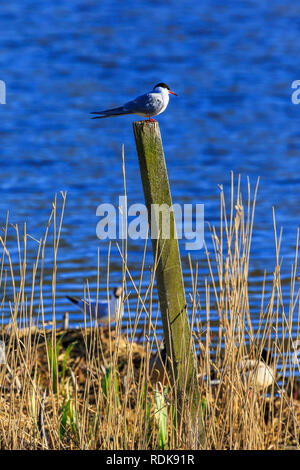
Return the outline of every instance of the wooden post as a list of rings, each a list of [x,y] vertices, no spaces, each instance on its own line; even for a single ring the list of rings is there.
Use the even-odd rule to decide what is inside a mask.
[[[159,126],[157,122],[140,121],[133,123],[133,127],[137,150],[143,187],[149,222],[151,229],[153,253],[155,262],[157,261],[156,272],[156,279],[167,354],[171,359],[174,370],[173,383],[176,388],[178,404],[178,410],[181,416],[185,400],[189,400],[191,418],[192,418],[195,435],[195,442],[204,445],[204,435],[199,392],[196,380],[196,367],[193,344],[190,331],[184,287],[180,256],[173,211],[169,211],[170,219],[170,233],[168,237],[164,236],[158,207],[164,204],[171,208],[172,204],[168,177]],[[157,239],[153,238],[153,221],[159,228],[159,235]]]
[[[69,313],[67,312],[65,312],[63,316],[63,320],[62,324],[63,330],[67,330],[69,327]]]

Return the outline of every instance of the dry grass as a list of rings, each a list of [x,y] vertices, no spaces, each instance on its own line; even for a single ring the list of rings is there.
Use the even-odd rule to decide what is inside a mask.
[[[8,220],[3,230],[0,282],[2,311],[10,309],[10,324],[2,326],[1,338],[6,344],[6,364],[0,365],[0,445],[2,449],[195,449],[191,431],[194,423],[188,419],[189,402],[186,407],[185,428],[176,418],[176,387],[166,380],[166,385],[151,382],[150,359],[161,343],[156,334],[157,313],[152,304],[155,274],[154,269],[149,285],[143,294],[141,289],[144,269],[145,251],[142,258],[141,279],[135,283],[127,265],[127,241],[120,248],[123,271],[124,305],[128,308],[128,290],[135,292],[135,309],[131,306],[131,323],[121,330],[120,323],[113,328],[88,327],[89,315],[86,311],[83,329],[63,331],[56,326],[55,307],[57,260],[65,200],[62,193],[62,207],[59,214],[55,199],[44,239],[36,242],[36,263],[28,268],[26,258],[27,243],[30,238],[25,229],[22,238],[16,226],[14,239],[8,236]],[[198,294],[198,267],[191,264],[193,291],[189,309],[194,338],[198,351],[198,379],[206,433],[206,449],[265,449],[300,448],[299,437],[300,403],[295,396],[297,389],[295,374],[299,374],[299,364],[295,359],[293,344],[298,335],[299,313],[299,289],[296,278],[297,251],[291,273],[289,306],[283,303],[280,273],[280,253],[281,235],[277,235],[274,216],[276,255],[271,293],[265,294],[265,281],[261,287],[261,304],[259,328],[253,329],[248,286],[248,275],[256,191],[251,195],[249,185],[246,206],[243,202],[239,182],[236,189],[232,181],[231,199],[227,210],[222,187],[220,193],[220,229],[210,229],[214,248],[212,254],[206,250],[210,276],[205,280],[206,296],[200,302]],[[268,390],[260,390],[252,380],[241,372],[241,363],[246,354],[257,360],[264,347],[271,351],[276,371],[276,379]],[[43,294],[44,272],[52,268],[52,308],[53,318],[51,328],[45,324]],[[143,344],[136,344],[137,329],[141,316],[145,315]],[[17,263],[11,259],[15,242],[20,258]],[[217,313],[218,318],[217,333],[214,339],[211,330]],[[52,260],[46,262],[45,252],[52,244]],[[19,320],[26,322],[27,328],[18,328]],[[36,315],[40,326],[36,327]]]

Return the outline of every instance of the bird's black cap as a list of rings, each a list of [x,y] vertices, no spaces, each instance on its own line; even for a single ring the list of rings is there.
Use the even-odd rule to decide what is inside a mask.
[[[166,88],[166,89],[170,90],[170,87],[166,84],[162,82],[163,83],[158,83],[154,88],[154,89],[158,87]]]
[[[270,365],[272,362],[272,356],[270,351],[264,348],[261,353],[261,357],[264,362],[268,365]]]
[[[118,286],[119,287],[114,288],[114,297],[117,298],[121,297],[122,293],[122,287]]]

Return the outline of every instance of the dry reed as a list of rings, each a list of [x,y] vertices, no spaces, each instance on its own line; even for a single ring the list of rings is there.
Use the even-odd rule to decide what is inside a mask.
[[[17,226],[12,236],[7,218],[0,241],[2,249],[0,280],[2,317],[9,309],[10,317],[7,324],[2,320],[1,338],[5,343],[6,364],[0,365],[0,447],[4,449],[195,449],[193,423],[189,415],[189,393],[186,394],[185,417],[178,421],[176,411],[176,385],[171,380],[172,363],[163,364],[166,373],[164,384],[152,382],[149,361],[162,342],[155,332],[159,313],[153,302],[153,292],[155,288],[155,262],[149,284],[146,288],[143,281],[147,242],[141,259],[140,280],[134,279],[127,264],[127,240],[118,247],[122,264],[124,301],[125,309],[131,310],[129,323],[103,329],[97,325],[89,326],[89,308],[85,313],[82,328],[64,331],[58,327],[55,313],[57,261],[66,196],[62,192],[59,209],[55,198],[44,238],[36,242],[36,260],[31,268],[27,263],[27,245],[30,238],[25,227],[21,237]],[[210,276],[201,280],[205,285],[205,299],[199,300],[198,291],[199,276],[197,267],[190,263],[193,288],[189,311],[198,358],[198,379],[202,400],[200,404],[205,423],[207,449],[276,449],[299,448],[299,430],[300,408],[296,395],[299,370],[295,345],[299,328],[299,289],[296,276],[298,251],[291,271],[289,304],[284,303],[280,273],[280,256],[281,234],[277,234],[274,214],[275,255],[272,289],[266,294],[266,279],[261,286],[261,304],[258,328],[254,328],[249,295],[249,265],[257,187],[252,195],[248,184],[247,203],[243,202],[239,178],[236,189],[232,175],[230,209],[226,207],[223,188],[220,188],[220,226],[211,228],[212,254],[205,247]],[[246,355],[258,364],[263,347],[271,352],[275,371],[273,384],[266,390],[259,389],[252,375],[242,373],[241,365]],[[52,271],[52,325],[45,323],[43,291],[45,272]],[[143,344],[137,344],[137,332],[143,317]],[[212,334],[212,319],[218,317],[216,340]],[[109,256],[106,286],[108,296],[110,285]],[[99,289],[100,281],[98,256],[97,299],[101,296]],[[52,261],[44,254],[52,245]],[[84,288],[86,296],[90,296],[88,283]],[[129,302],[130,292],[135,292],[134,301]]]

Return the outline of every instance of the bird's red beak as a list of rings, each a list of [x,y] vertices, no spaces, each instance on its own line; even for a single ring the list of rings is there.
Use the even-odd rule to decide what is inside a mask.
[[[171,94],[177,96],[179,96],[177,94],[169,90],[168,89],[169,94]]]

